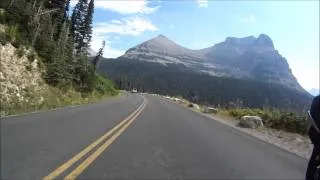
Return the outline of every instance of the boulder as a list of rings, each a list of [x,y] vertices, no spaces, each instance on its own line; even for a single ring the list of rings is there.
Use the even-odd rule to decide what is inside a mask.
[[[185,104],[187,102],[185,101],[181,99],[180,98],[177,102],[180,104]]]
[[[239,124],[240,127],[251,128],[257,128],[263,126],[263,122],[261,118],[262,117],[256,116],[250,116],[246,115],[246,116],[241,117]]]
[[[178,98],[173,98],[174,103],[175,102],[179,102],[181,100]]]
[[[188,107],[198,109],[196,110],[200,110],[200,109],[199,105],[192,103],[191,102],[188,106]]]
[[[198,110],[200,110],[200,109],[199,105],[195,104],[193,104],[193,107]]]
[[[204,113],[213,113],[215,114],[219,111],[215,108],[211,107],[205,107],[204,109]]]

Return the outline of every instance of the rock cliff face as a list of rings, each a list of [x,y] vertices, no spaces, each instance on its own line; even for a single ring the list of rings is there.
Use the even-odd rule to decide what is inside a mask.
[[[238,78],[243,79],[251,79],[265,82],[269,82],[283,85],[290,88],[295,89],[302,92],[306,92],[299,84],[293,75],[286,59],[280,55],[278,51],[274,48],[274,44],[270,37],[264,34],[262,34],[257,37],[251,36],[242,38],[228,37],[225,41],[208,48],[197,50],[192,50],[179,45],[162,35],[156,37],[129,49],[122,57],[126,59],[132,59],[142,61],[154,62],[166,65],[170,63],[178,64],[182,64],[193,70],[207,73],[213,76]]]
[[[163,35],[159,35],[159,36],[138,45],[134,47],[129,49],[123,56],[131,59],[137,59],[143,61],[157,62],[162,64],[171,63],[183,64],[187,65],[195,63],[199,63],[197,61],[203,60],[204,56],[200,51],[188,49],[181,46],[172,41]]]
[[[41,77],[40,69],[38,65],[38,61],[35,57],[30,55],[31,54],[30,50],[20,49],[19,50],[10,44],[2,45],[0,44],[0,95],[0,99],[2,114],[3,116],[4,112],[3,111],[8,107],[18,105],[23,103],[27,103],[31,105],[33,103],[40,103],[43,101],[43,97],[40,96],[41,92],[47,87]]]

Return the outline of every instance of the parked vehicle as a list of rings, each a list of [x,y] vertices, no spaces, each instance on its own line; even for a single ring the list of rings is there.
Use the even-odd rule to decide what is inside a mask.
[[[136,88],[135,88],[130,91],[133,93],[137,93],[138,92]]]

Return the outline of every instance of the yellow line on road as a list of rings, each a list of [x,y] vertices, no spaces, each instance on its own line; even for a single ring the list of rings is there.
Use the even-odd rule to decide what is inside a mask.
[[[132,117],[136,117],[137,116],[133,116],[137,113],[142,111],[140,111],[145,105],[146,99],[144,99],[144,102],[131,114],[124,120],[98,139],[84,149],[79,153],[74,156],[69,160],[60,166],[48,175],[43,178],[45,180],[51,180],[57,177],[71,166],[76,162],[79,160],[93,149],[99,144],[106,139],[112,134],[117,131],[120,127],[128,122]]]
[[[63,179],[65,180],[73,180],[77,178],[95,159],[101,154],[118,138],[133,122],[141,113],[143,110],[145,106],[145,103],[143,107],[143,108],[140,109],[138,113],[134,114],[136,115],[118,131],[109,139],[102,145],[92,154],[76,168],[69,174]]]

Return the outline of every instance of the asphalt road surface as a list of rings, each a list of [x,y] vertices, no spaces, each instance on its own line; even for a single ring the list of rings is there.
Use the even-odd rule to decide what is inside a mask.
[[[134,94],[100,103],[51,111],[1,119],[1,179],[206,179],[303,179],[307,165],[307,161],[295,155],[243,133],[225,125],[161,98],[148,95],[143,95]]]

